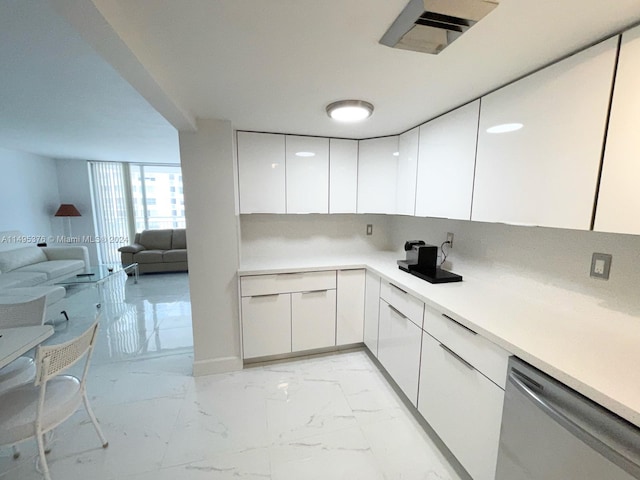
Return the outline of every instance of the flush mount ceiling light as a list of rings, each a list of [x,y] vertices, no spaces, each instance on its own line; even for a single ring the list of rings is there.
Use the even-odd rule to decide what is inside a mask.
[[[519,130],[523,128],[523,123],[506,123],[504,124],[495,125],[486,129],[487,133],[506,133],[515,131]]]
[[[299,157],[311,157],[315,156],[315,152],[301,151],[300,152],[296,152],[295,155]]]
[[[327,113],[332,119],[343,122],[355,122],[364,120],[370,116],[374,109],[373,105],[369,102],[358,100],[342,100],[329,104],[326,108]]]

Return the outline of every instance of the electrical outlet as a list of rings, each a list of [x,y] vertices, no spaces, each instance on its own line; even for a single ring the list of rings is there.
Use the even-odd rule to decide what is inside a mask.
[[[590,276],[594,278],[598,278],[608,280],[609,276],[612,258],[612,255],[608,254],[598,253],[593,253],[592,258]]]
[[[450,249],[451,247],[452,249],[453,245],[454,234],[448,231],[447,235],[447,241]]]
[[[367,224],[366,229],[366,235],[368,236],[372,235],[373,231],[373,225],[371,224]]]

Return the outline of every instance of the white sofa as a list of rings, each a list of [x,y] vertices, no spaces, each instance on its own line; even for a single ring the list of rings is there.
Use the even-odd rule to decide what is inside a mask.
[[[31,244],[9,243],[1,243],[0,248],[0,303],[19,303],[33,299],[43,295],[47,295],[47,306],[63,298],[66,292],[63,287],[55,286],[56,282],[66,277],[72,276],[82,272],[89,266],[89,259],[87,247],[81,246],[38,247]],[[10,239],[21,238],[19,232],[0,232],[0,239]]]

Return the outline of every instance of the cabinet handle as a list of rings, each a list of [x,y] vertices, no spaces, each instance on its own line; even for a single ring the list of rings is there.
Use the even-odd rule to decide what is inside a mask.
[[[399,316],[405,319],[409,318],[407,317],[398,310],[392,306],[390,305],[388,305],[389,308]]]
[[[475,368],[468,362],[461,357],[446,346],[440,343],[439,346],[452,356],[458,360],[460,362],[466,367],[471,370],[475,370]]]
[[[249,298],[259,298],[272,297],[281,295],[277,293],[275,294],[269,294],[253,295]]]
[[[404,290],[392,283],[390,283],[388,284],[401,292],[405,294],[409,293],[408,292]]]
[[[442,314],[442,316],[451,321],[460,327],[466,330],[474,335],[477,335],[477,332],[473,331],[473,330],[466,326],[449,316],[445,314]]]
[[[327,292],[329,289],[323,289],[319,290],[314,290],[301,292],[302,295],[308,294],[317,293]]]

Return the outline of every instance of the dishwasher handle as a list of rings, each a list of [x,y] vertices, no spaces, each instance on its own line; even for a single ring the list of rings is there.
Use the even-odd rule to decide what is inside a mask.
[[[634,459],[630,458],[595,435],[584,428],[573,420],[565,413],[560,405],[556,405],[550,398],[545,397],[543,393],[534,391],[535,387],[531,387],[530,384],[540,387],[538,383],[532,380],[517,370],[512,368],[509,373],[509,381],[522,395],[573,435],[609,460],[616,465],[635,477],[640,479],[640,465]],[[613,414],[607,412],[603,414],[613,416]]]

